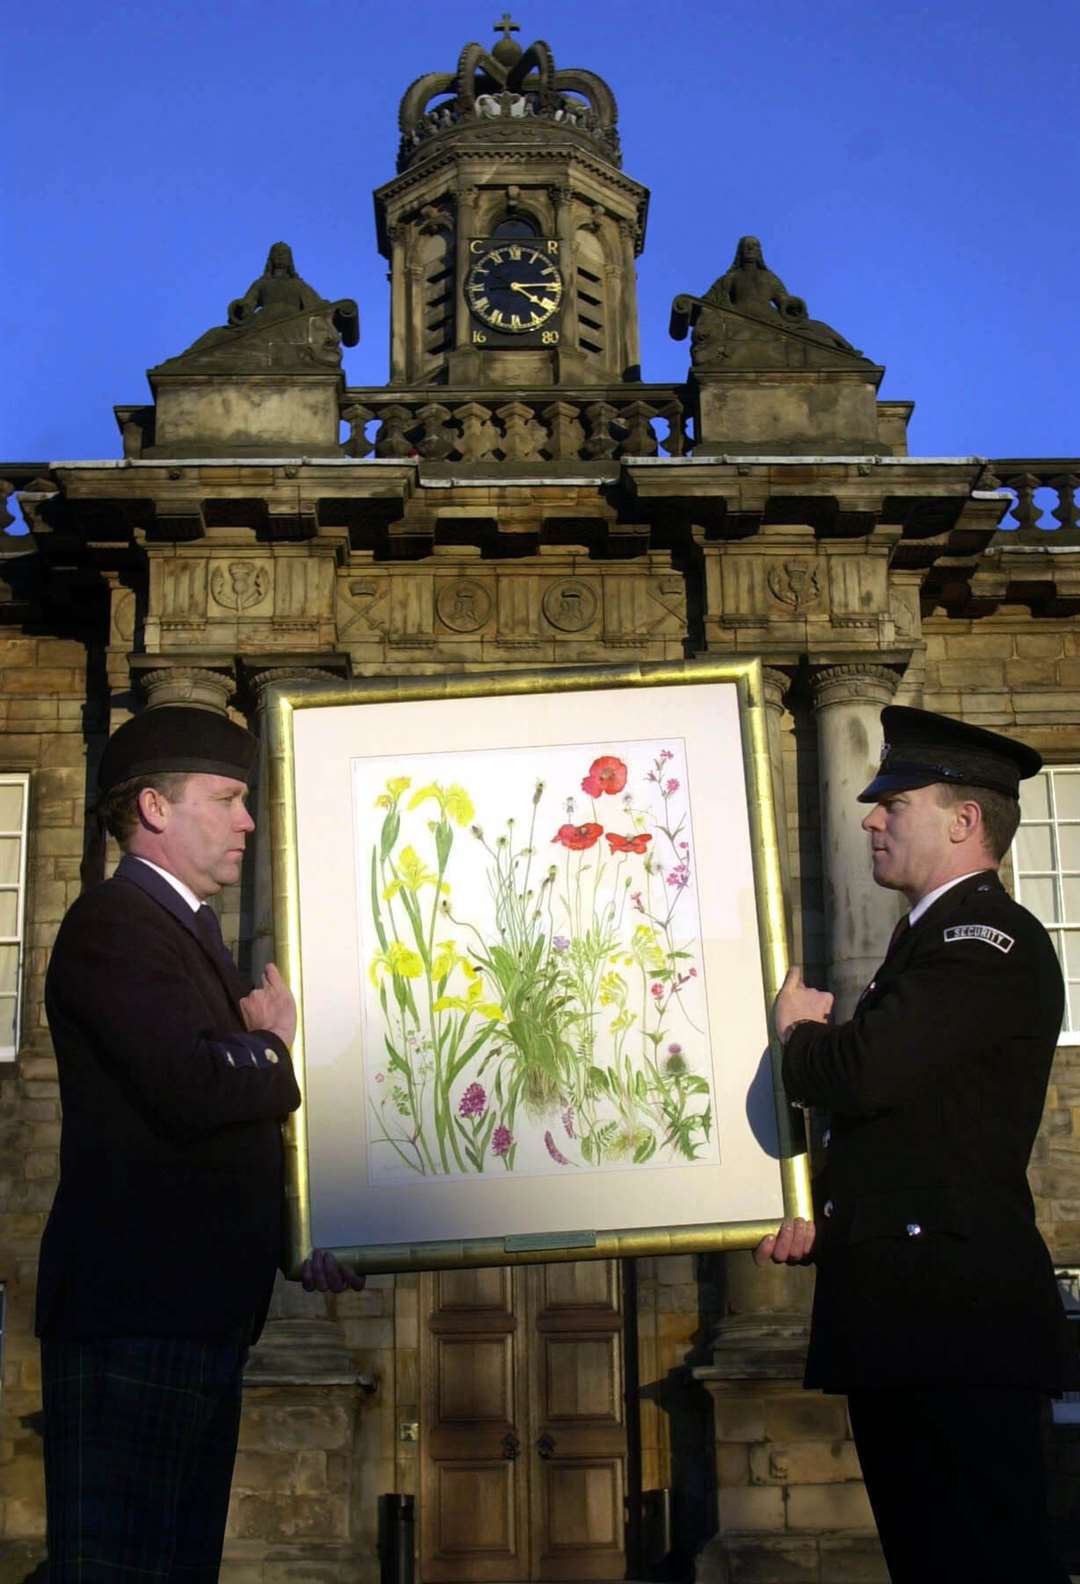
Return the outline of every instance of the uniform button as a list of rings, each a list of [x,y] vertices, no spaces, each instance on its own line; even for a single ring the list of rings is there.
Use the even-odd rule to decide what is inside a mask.
[[[876,989],[876,980],[871,981],[868,987],[868,991],[872,991]]]
[[[264,1055],[270,1064],[277,1064],[279,1060],[278,1054],[271,1048],[268,1047],[264,1049]]]
[[[823,1213],[826,1218],[833,1216],[835,1206],[833,1201],[830,1199],[825,1202],[823,1209]]]
[[[922,1232],[922,1228],[920,1224],[913,1222],[907,1224],[906,1229],[907,1235],[912,1238],[920,1236]]]
[[[822,1136],[822,1144],[824,1148],[829,1148],[831,1141],[831,1129],[826,1129]]]

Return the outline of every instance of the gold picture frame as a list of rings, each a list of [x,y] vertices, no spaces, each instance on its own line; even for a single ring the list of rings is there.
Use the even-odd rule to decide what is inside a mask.
[[[788,946],[760,660],[700,661],[332,682],[303,681],[270,688],[265,714],[276,958],[293,989],[301,1013],[293,1057],[305,1105],[286,1124],[288,1259],[294,1275],[316,1239],[343,1262],[370,1273],[750,1248],[775,1227],[780,1215],[810,1215],[811,1193],[804,1129],[781,1091],[779,1052],[769,1033],[768,1010],[787,968]],[[549,723],[554,713],[571,715],[578,724],[569,728],[569,744],[585,758],[589,742],[628,741],[636,747],[642,719],[653,723],[642,740],[657,742],[671,720],[682,715],[698,720],[687,746],[687,777],[694,753],[715,781],[725,777],[727,826],[715,838],[706,833],[723,821],[705,818],[699,802],[697,824],[706,831],[705,842],[722,840],[745,853],[746,873],[752,875],[752,911],[728,934],[739,957],[738,983],[756,979],[752,993],[739,996],[733,1020],[750,1034],[735,1056],[745,1064],[730,1071],[724,1068],[725,1094],[749,1096],[758,1078],[757,1122],[745,1100],[748,1129],[756,1126],[764,1141],[744,1138],[737,1106],[727,1105],[734,1144],[726,1178],[720,1160],[698,1160],[704,1144],[690,1144],[689,1165],[681,1157],[670,1165],[650,1163],[631,1172],[629,1157],[587,1177],[585,1159],[568,1160],[554,1139],[554,1122],[543,1137],[553,1161],[578,1173],[547,1168],[547,1179],[529,1173],[494,1175],[496,1167],[507,1167],[507,1149],[490,1148],[493,1114],[486,1116],[486,1132],[471,1118],[476,1139],[485,1138],[483,1160],[478,1145],[456,1176],[453,1161],[435,1193],[430,1191],[433,1180],[421,1163],[414,1170],[415,1184],[385,1146],[392,1138],[373,1137],[367,1121],[339,1138],[347,1105],[358,1104],[365,1119],[376,1105],[374,1097],[363,1103],[356,1096],[356,1051],[360,1050],[363,1082],[374,1096],[385,1075],[371,1068],[379,1063],[361,1048],[360,1026],[375,1028],[364,1007],[388,1006],[386,988],[412,993],[390,970],[385,950],[365,974],[366,962],[350,932],[363,931],[348,910],[363,909],[360,842],[370,841],[375,819],[384,819],[389,804],[386,792],[374,800],[384,806],[380,817],[365,812],[371,806],[371,780],[361,804],[352,788],[401,763],[440,761],[440,734],[447,722],[449,756],[484,752],[477,764],[501,767],[525,752],[515,768],[567,753]],[[609,1205],[602,1217],[591,1213],[605,1194],[621,1205],[627,1193],[647,1194],[650,1204],[681,1204],[700,1181],[705,1189],[728,1182],[717,1191],[744,1212],[711,1220],[671,1218],[663,1225],[614,1226]],[[346,1233],[376,1205],[404,1207],[394,1213],[409,1221],[406,1237],[386,1237],[385,1215],[382,1233],[370,1244]],[[551,1214],[570,1203],[564,1184],[589,1182],[584,1214],[562,1218],[577,1223],[565,1227],[534,1224],[537,1205],[552,1202]],[[600,824],[561,825],[553,838],[543,831],[570,874],[572,855],[563,848],[598,842]],[[488,1101],[484,1085],[475,1083],[453,1106],[443,1105],[441,1126],[456,1129],[467,1146],[468,1095]],[[674,1008],[674,979],[682,985],[690,974],[675,974],[676,965],[650,987],[657,1003]],[[491,1230],[494,1203],[510,1218],[529,1207],[526,1230],[497,1233]],[[610,862],[644,852],[649,836],[615,837],[622,849],[611,845]],[[702,925],[702,978],[705,984],[689,987],[706,1000],[720,997],[720,984],[711,983],[705,966],[706,936]],[[356,1150],[373,1173],[378,1159],[387,1182],[361,1181],[350,1161]],[[722,1131],[719,1088],[714,1090],[715,1113],[705,1110],[699,1134]],[[589,1148],[563,1112],[565,1133],[558,1134],[566,1149],[568,1136],[582,1154]],[[772,1121],[762,1124],[761,1082],[771,1079]],[[704,895],[725,894],[724,885],[702,871],[698,889]],[[416,1235],[438,1203],[439,1236]],[[668,886],[687,885],[687,875],[668,869]],[[708,1029],[729,1027],[726,1015],[720,1020],[714,1007]],[[630,869],[621,881],[620,898],[631,897]],[[679,696],[683,712],[671,710],[675,700],[666,690],[690,689]],[[741,777],[728,764],[733,747],[741,758]],[[589,777],[600,763],[620,763],[617,754],[594,760]],[[625,820],[637,816],[628,793],[624,804]],[[740,784],[745,828],[740,825],[736,779]],[[659,1134],[672,1156],[672,1128]],[[422,787],[403,808],[434,790]],[[372,865],[372,907],[379,909]],[[378,744],[373,746],[366,728],[377,728]],[[708,1166],[700,1178],[688,1175],[696,1166]],[[726,879],[734,872],[729,863],[713,867],[722,869]],[[459,959],[475,981],[476,966]],[[385,785],[394,788],[409,778],[391,778]],[[658,1035],[648,1034],[659,1061]],[[599,798],[613,813],[615,800]],[[721,904],[702,900],[696,905],[710,908]],[[324,1153],[338,1164],[322,1166]],[[443,999],[461,1008],[461,997]],[[595,794],[600,784],[585,778]],[[384,745],[408,743],[408,750]],[[496,1005],[486,1015],[499,1018]],[[643,780],[658,783],[651,771]],[[597,720],[602,730],[587,730]],[[348,1060],[339,1054],[349,1044]]]

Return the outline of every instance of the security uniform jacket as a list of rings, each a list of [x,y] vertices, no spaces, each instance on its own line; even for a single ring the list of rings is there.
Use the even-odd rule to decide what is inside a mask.
[[[849,1022],[835,1028],[815,1023],[798,1024],[789,1035],[782,1070],[791,1100],[831,1112],[827,1161],[815,1185],[817,1277],[806,1384],[840,1392],[877,1387],[956,1385],[1061,1389],[1065,1355],[1064,1316],[1047,1251],[1037,1230],[1025,1171],[1039,1123],[1063,1010],[1063,981],[1053,946],[1041,923],[1009,897],[992,870],[958,882],[897,938]]]
[[[42,1243],[37,1302],[37,1334],[54,1339],[125,1335],[161,1335],[251,1342],[261,1328],[283,1247],[283,1153],[280,1123],[301,1102],[288,1051],[276,1034],[246,1030],[238,999],[247,989],[230,960],[199,941],[191,908],[159,874],[136,858],[124,857],[114,877],[77,899],[61,925],[46,976],[46,1008],[58,1063],[63,1116],[59,1184]]]

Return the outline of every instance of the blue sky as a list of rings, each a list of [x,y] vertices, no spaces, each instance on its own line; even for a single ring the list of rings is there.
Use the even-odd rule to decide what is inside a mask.
[[[522,0],[519,40],[547,39],[559,64],[597,70],[616,91],[626,171],[653,191],[645,252],[638,265],[645,379],[684,378],[688,347],[666,336],[672,296],[702,290],[727,267],[740,234],[760,235],[770,267],[823,319],[888,368],[881,395],[916,400],[911,448],[921,454],[1080,455],[1077,347],[1080,217],[1080,6],[1073,0],[941,0],[936,4],[777,0],[765,5]],[[0,460],[119,456],[112,403],[148,400],[144,369],[187,347],[260,272],[271,241],[290,241],[300,273],[326,297],[355,296],[361,308],[361,345],[345,354],[350,384],[383,384],[387,376],[387,267],[375,249],[372,190],[394,174],[399,96],[423,72],[453,69],[465,41],[492,41],[501,3],[330,4],[322,0],[187,0],[151,7],[121,0],[60,0],[23,9],[5,44],[4,378],[0,395]]]

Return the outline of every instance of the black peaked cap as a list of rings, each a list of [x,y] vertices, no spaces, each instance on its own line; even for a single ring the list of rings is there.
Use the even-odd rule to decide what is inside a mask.
[[[258,746],[255,736],[216,711],[189,705],[161,705],[150,708],[120,726],[105,746],[98,774],[98,788],[101,795],[127,780],[160,773],[199,773],[216,774],[245,782],[249,781]]]
[[[1041,756],[1027,745],[971,724],[925,710],[901,706],[887,706],[880,715],[885,739],[879,771],[857,800],[872,803],[889,794],[938,783],[984,787],[1017,798],[1020,781],[1036,774],[1042,766]]]

